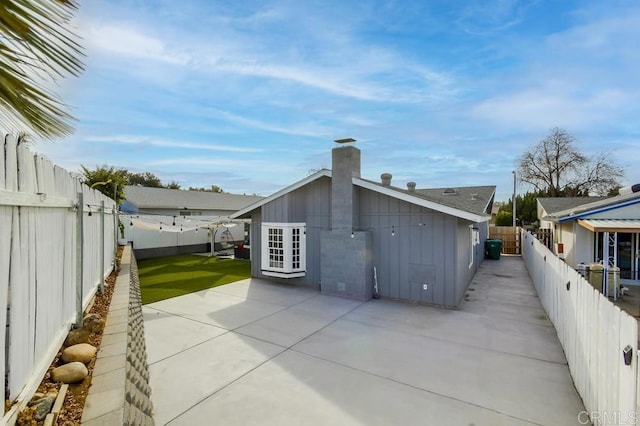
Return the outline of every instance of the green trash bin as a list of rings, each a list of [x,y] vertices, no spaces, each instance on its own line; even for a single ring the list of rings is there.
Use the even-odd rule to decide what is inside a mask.
[[[500,257],[502,245],[502,240],[498,239],[487,239],[485,242],[485,258],[495,260],[500,260]]]

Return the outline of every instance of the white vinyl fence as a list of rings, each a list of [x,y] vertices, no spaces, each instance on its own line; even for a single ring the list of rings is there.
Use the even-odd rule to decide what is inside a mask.
[[[528,232],[523,234],[522,256],[546,312],[554,325],[565,353],[573,380],[592,422],[596,425],[605,424],[635,424],[640,420],[637,416],[638,358],[637,346],[638,336],[637,320],[621,310],[595,289],[576,271],[563,262]],[[625,349],[633,351],[630,364],[626,365],[623,353]]]
[[[4,341],[6,350],[0,350],[0,374],[7,381],[0,391],[2,398],[20,402],[30,397],[44,375],[72,324],[81,321],[81,313],[115,265],[116,214],[114,201],[80,183],[79,179],[40,156],[33,154],[13,136],[1,136],[0,164],[0,341]]]
[[[245,221],[233,220],[220,216],[176,216],[133,214],[121,213],[121,220],[124,226],[124,238],[133,243],[133,249],[149,249],[163,247],[176,247],[211,243],[214,237],[216,243],[226,242],[230,237],[233,242],[242,242],[245,238]],[[216,223],[221,223],[216,230],[214,227]],[[228,226],[224,226],[225,222]]]

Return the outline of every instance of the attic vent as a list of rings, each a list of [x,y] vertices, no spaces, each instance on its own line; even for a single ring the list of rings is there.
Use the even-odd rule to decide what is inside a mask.
[[[409,192],[415,192],[416,184],[415,182],[408,182],[407,184],[407,188]]]
[[[390,186],[391,184],[392,175],[389,173],[384,173],[379,177],[381,177],[381,181],[382,185],[386,186]]]
[[[455,195],[457,194],[455,189],[451,188],[445,188],[443,192],[444,195]]]
[[[478,199],[478,194],[476,193],[472,193],[471,196],[471,200],[475,200],[474,201]]]

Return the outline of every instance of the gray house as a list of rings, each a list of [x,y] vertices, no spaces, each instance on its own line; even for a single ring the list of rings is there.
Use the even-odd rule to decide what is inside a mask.
[[[468,286],[484,257],[484,247],[495,190],[494,185],[462,188],[417,189],[412,181],[402,188],[391,185],[391,174],[383,174],[381,182],[363,179],[360,174],[360,150],[351,145],[335,147],[332,152],[332,170],[322,170],[233,214],[232,218],[251,219],[251,245],[252,276],[315,286],[324,294],[344,296],[365,300],[373,297],[375,284],[381,297],[431,303],[453,307],[460,303]]]
[[[559,211],[549,212],[543,219],[553,223],[557,241],[563,243],[566,263],[575,269],[581,263],[588,263],[601,261],[611,267],[616,267],[620,268],[621,283],[631,285],[640,285],[640,184],[620,189],[620,195],[586,203]]]
[[[234,194],[180,190],[173,189],[127,185],[125,189],[125,200],[121,206],[121,211],[129,213],[175,216],[227,216],[248,205],[261,199],[263,197]]]

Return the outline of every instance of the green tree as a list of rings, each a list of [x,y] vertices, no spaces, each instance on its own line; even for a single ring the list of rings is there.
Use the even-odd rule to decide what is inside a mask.
[[[501,209],[497,214],[495,222],[496,226],[512,226],[512,213],[511,211],[503,210]]]
[[[5,130],[28,125],[36,134],[46,137],[56,137],[72,133],[72,117],[67,111],[66,106],[46,86],[46,80],[54,80],[67,75],[78,76],[84,67],[80,58],[84,56],[80,45],[75,41],[76,37],[68,27],[68,23],[77,8],[76,0],[1,0],[0,5],[0,124]]]
[[[181,188],[180,184],[175,181],[170,181],[165,187],[168,189],[181,189]]]
[[[127,171],[122,169],[116,169],[112,166],[103,165],[98,167],[94,170],[90,170],[81,165],[83,177],[83,183],[113,199],[115,193],[115,200],[117,204],[121,204],[125,197],[124,187],[127,183]]]
[[[154,174],[150,172],[146,172],[136,173],[126,172],[128,185],[137,185],[147,187],[163,187],[161,180]]]
[[[211,185],[211,187],[210,188],[198,187],[189,187],[188,190],[191,191],[211,192],[220,193],[224,193],[224,190],[216,185]]]
[[[520,158],[518,166],[518,175],[521,182],[531,185],[539,193],[544,193],[550,197],[573,196],[604,195],[610,192],[614,188],[620,186],[619,182],[624,176],[624,171],[612,158],[609,152],[601,153],[589,158],[576,147],[576,139],[564,130],[559,128],[554,128],[547,137],[524,153]]]
[[[523,195],[516,195],[516,216],[518,224],[522,226],[535,224],[537,221],[537,198],[541,196],[547,196],[536,192],[528,192]],[[510,219],[508,225],[499,225],[502,226],[512,226],[512,213],[513,209],[512,198],[509,201],[501,206],[498,213],[504,212],[502,220],[506,220],[507,213]]]

